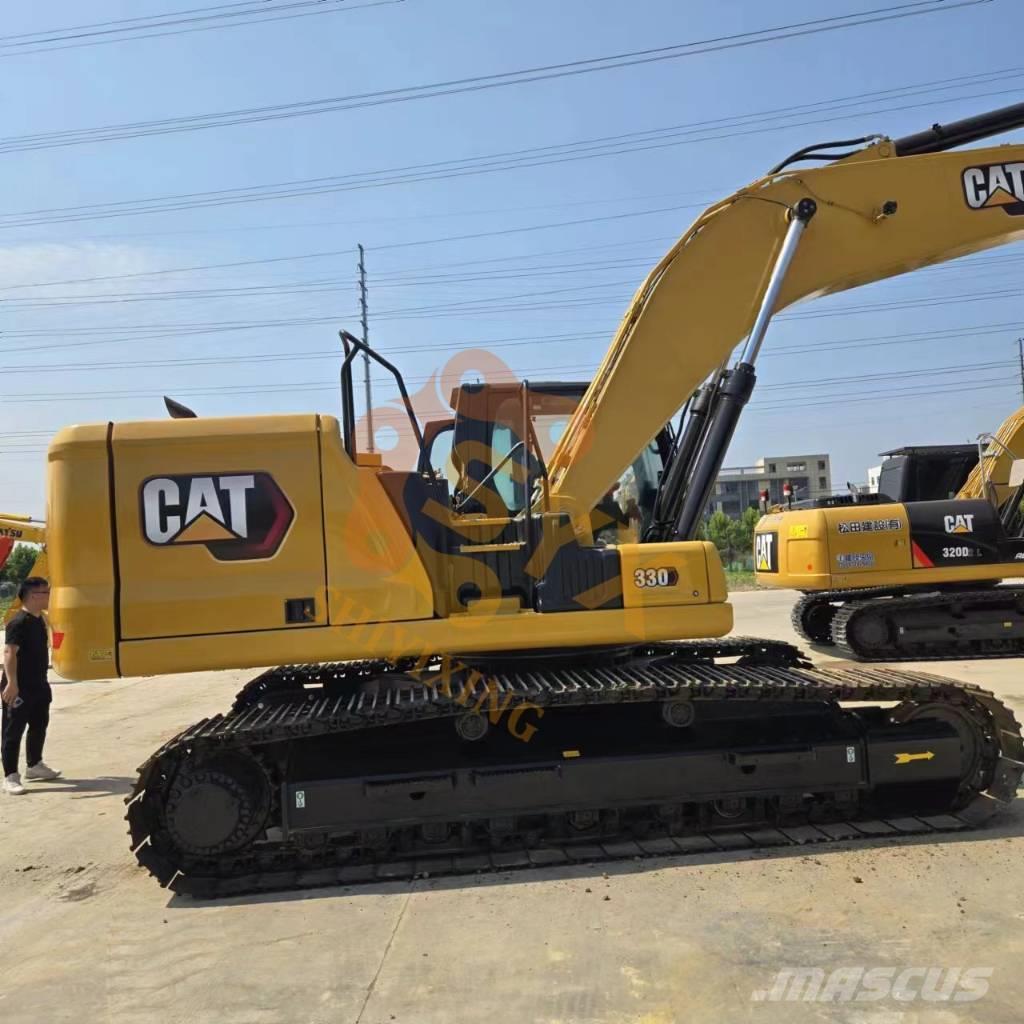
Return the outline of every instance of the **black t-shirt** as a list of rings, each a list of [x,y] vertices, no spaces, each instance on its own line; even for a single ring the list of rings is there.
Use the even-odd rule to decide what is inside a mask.
[[[47,628],[41,616],[33,616],[22,609],[6,625],[5,644],[17,646],[17,666],[19,695],[26,701],[51,700],[51,692],[47,677],[49,657]],[[2,685],[6,685],[6,676],[4,672]]]

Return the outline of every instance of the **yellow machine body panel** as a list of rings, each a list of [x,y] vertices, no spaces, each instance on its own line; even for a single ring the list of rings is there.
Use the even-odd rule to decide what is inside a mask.
[[[57,671],[69,678],[105,678],[117,675],[117,637],[115,627],[117,594],[115,561],[113,556],[108,445],[110,426],[106,424],[68,427],[59,432],[50,444],[48,461],[47,516],[56,512],[62,527],[48,533],[47,544],[51,589],[49,619],[55,633],[63,634],[58,645],[54,637],[53,661]]]
[[[726,584],[724,572],[714,545],[707,542],[694,542],[689,544],[670,543],[628,544],[619,546],[622,576],[623,600],[625,608],[651,608],[682,604],[687,606],[722,602],[726,601]]]
[[[936,565],[914,540],[911,527],[911,511],[934,509],[935,520],[945,526],[948,516],[953,516],[946,542],[938,544],[937,552],[947,552],[950,562],[973,547],[958,541],[955,513],[945,511],[955,505],[952,501],[905,504],[856,505],[819,509],[799,509],[769,513],[760,519],[755,530],[755,577],[758,584],[769,587],[816,591],[965,582],[972,580],[996,580],[1008,575],[1008,565],[997,562],[990,564],[972,560],[963,564]],[[968,503],[971,508],[988,503]]]
[[[369,658],[391,659],[437,653],[469,654],[494,651],[496,643],[509,652],[544,648],[587,647],[725,636],[733,626],[732,606],[726,603],[694,606],[620,609],[540,614],[529,610],[505,614],[457,613],[447,618],[405,622],[379,622],[299,631],[268,631],[129,642],[121,645],[121,675],[136,675]]]
[[[329,617],[331,625],[359,622],[430,619],[435,610],[430,581],[411,538],[379,481],[380,455],[354,466],[343,448],[336,419],[321,416],[320,440],[323,495],[323,520],[327,570]]]
[[[627,544],[618,549],[622,572],[575,596],[581,610],[540,613],[500,595],[500,559],[517,546],[496,540],[501,523],[481,517],[459,520],[440,502],[426,502],[424,511],[462,539],[448,556],[431,551],[404,520],[382,482],[390,472],[373,460],[351,460],[340,441],[337,420],[310,415],[152,421],[67,428],[54,439],[49,456],[49,517],[54,585],[50,621],[64,639],[54,653],[55,669],[67,678],[83,679],[302,662],[629,643],[726,635],[733,627],[723,571],[713,546],[702,542],[650,545]],[[559,554],[556,529],[548,546],[540,548],[532,572],[541,579]],[[478,587],[479,599],[459,602],[464,587]],[[638,572],[652,585],[635,585]]]
[[[282,602],[292,598],[310,598],[305,625],[327,622],[325,550],[321,511],[317,416],[298,416],[139,422],[114,425],[111,438],[120,584],[120,625],[122,640],[283,628]],[[271,554],[244,550],[245,542],[264,539]],[[274,515],[269,535],[263,539],[263,514]]]

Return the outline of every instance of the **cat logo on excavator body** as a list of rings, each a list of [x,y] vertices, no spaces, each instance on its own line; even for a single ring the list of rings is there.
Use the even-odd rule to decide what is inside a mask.
[[[215,559],[227,561],[269,558],[278,550],[294,517],[294,512],[284,493],[267,472],[152,477],[143,482],[140,493],[141,516],[144,536],[149,543],[159,546],[204,544]]]

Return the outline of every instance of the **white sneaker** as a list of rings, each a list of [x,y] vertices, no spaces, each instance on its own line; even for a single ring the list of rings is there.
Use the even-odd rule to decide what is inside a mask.
[[[27,767],[25,775],[26,781],[50,781],[58,779],[61,775],[61,772],[52,769],[41,761],[33,766]]]
[[[3,784],[3,788],[5,792],[11,795],[21,795],[26,792],[25,787],[21,784],[21,779],[18,773],[13,773],[5,777]]]

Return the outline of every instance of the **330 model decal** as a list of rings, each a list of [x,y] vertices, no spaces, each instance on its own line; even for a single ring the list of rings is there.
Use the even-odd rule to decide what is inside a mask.
[[[666,567],[659,567],[655,568],[637,568],[634,572],[634,586],[643,589],[658,587],[672,587],[678,583],[679,575],[677,569]]]
[[[294,512],[284,493],[267,472],[201,475],[179,475],[149,478],[141,484],[140,499],[143,534],[149,543],[159,546],[203,544],[217,560],[251,560],[269,558],[278,550],[294,517]]]

